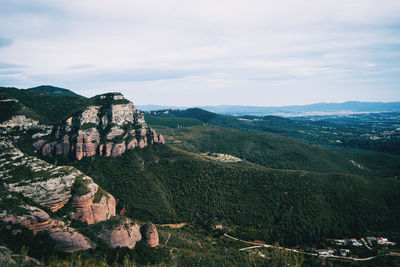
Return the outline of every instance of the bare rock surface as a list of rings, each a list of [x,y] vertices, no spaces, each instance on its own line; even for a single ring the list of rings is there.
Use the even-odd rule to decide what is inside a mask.
[[[98,202],[94,203],[95,194],[98,192],[99,188],[97,184],[92,182],[87,186],[89,190],[87,194],[80,196],[73,196],[71,205],[76,209],[68,215],[71,217],[69,218],[92,224],[103,221],[108,219],[115,215],[115,208],[116,204],[115,199],[112,195],[104,191],[104,194],[99,197],[100,199]]]
[[[157,230],[155,225],[154,224],[149,222],[142,226],[140,230],[143,237],[143,239],[147,245],[151,247],[155,247],[159,245],[159,238]]]
[[[66,252],[72,252],[89,249],[93,247],[92,242],[87,238],[73,228],[66,226],[64,222],[52,219],[49,216],[46,212],[36,207],[24,205],[19,208],[25,211],[19,211],[19,214],[14,214],[13,211],[9,211],[3,210],[0,214],[0,220],[14,224],[18,224],[28,228],[35,234],[41,231],[48,231],[50,237],[55,243],[56,248]]]
[[[107,245],[113,248],[119,247],[123,247],[134,248],[136,243],[141,240],[142,236],[141,235],[139,226],[126,218],[121,218],[122,222],[112,225],[104,225],[102,232],[98,237],[105,241]]]
[[[24,115],[15,115],[9,120],[2,123],[1,122],[1,126],[6,127],[20,127],[26,129],[28,129],[39,125],[39,122],[30,118],[29,118]]]
[[[34,142],[34,148],[43,155],[52,155],[57,156],[61,155],[70,156],[80,161],[83,157],[90,157],[95,155],[99,155],[117,157],[129,150],[137,147],[142,148],[156,143],[165,144],[164,138],[153,129],[147,125],[144,119],[144,115],[137,110],[132,103],[127,100],[119,93],[111,93],[98,96],[92,98],[96,105],[87,106],[84,110],[65,120],[62,126],[55,128],[53,135],[60,140],[52,144],[45,142]]]
[[[72,228],[68,227],[62,226],[62,223],[58,223],[60,224],[50,231],[50,238],[56,243],[56,248],[66,252],[74,252],[89,249],[93,247],[92,242],[86,237]]]

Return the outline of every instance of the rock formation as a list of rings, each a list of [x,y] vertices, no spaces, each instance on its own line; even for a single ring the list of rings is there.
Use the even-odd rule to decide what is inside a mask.
[[[25,205],[23,205],[19,208],[22,209],[18,215],[3,210],[0,214],[0,219],[7,222],[24,226],[30,229],[35,234],[41,231],[49,231],[49,237],[54,241],[56,248],[66,252],[72,252],[89,249],[93,247],[91,242],[84,236],[73,228],[65,226],[65,223],[61,221],[50,219],[50,216],[44,211],[36,207]]]
[[[136,243],[141,240],[142,236],[141,235],[139,226],[128,219],[122,217],[121,222],[111,225],[104,225],[102,232],[99,237],[104,240],[107,245],[113,248],[119,247],[123,247],[134,248]]]
[[[31,230],[35,234],[42,231],[48,231],[50,238],[54,241],[57,248],[66,252],[71,252],[93,248],[92,242],[83,235],[60,220],[51,218],[51,212],[56,212],[69,202],[74,209],[69,215],[71,219],[77,220],[91,224],[107,220],[115,215],[115,200],[113,196],[100,188],[92,179],[73,167],[55,166],[35,157],[25,155],[10,142],[0,138],[0,176],[7,194],[0,194],[0,220],[14,224],[19,224]],[[17,177],[12,175],[22,169],[31,171],[29,177]],[[32,201],[28,206],[17,194],[21,194]],[[126,241],[131,247],[132,237]],[[40,208],[48,208],[49,213]],[[32,206],[32,202],[41,207]],[[133,229],[127,232],[132,234]],[[121,247],[124,242],[120,241]]]
[[[143,237],[144,242],[149,246],[151,247],[155,247],[159,245],[159,238],[157,230],[154,224],[149,222],[150,223],[147,223],[141,227],[141,233]]]
[[[165,143],[164,137],[146,124],[143,114],[138,111],[130,101],[126,100],[119,92],[97,96],[91,99],[94,105],[87,106],[83,111],[77,113],[66,120],[62,126],[55,128],[53,135],[60,140],[52,144],[41,139],[37,141],[32,145],[43,155],[72,155],[75,159],[80,160],[84,157],[89,157],[95,155],[99,155],[117,157],[129,150],[137,147],[143,148],[150,144]]]
[[[81,196],[74,196],[72,199],[72,206],[76,209],[69,214],[70,218],[91,224],[103,221],[108,219],[115,215],[115,208],[116,204],[115,199],[110,193],[104,192],[103,195],[99,196],[99,201],[96,203],[94,203],[95,195],[99,190],[98,185],[92,182],[87,186],[91,192]]]
[[[28,118],[24,115],[16,115],[11,117],[11,119],[7,121],[4,121],[2,124],[3,127],[20,127],[24,129],[28,129],[39,125],[39,122],[30,118]]]

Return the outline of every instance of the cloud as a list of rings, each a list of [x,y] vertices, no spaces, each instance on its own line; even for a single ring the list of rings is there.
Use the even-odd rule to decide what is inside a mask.
[[[62,87],[81,88],[80,93],[84,95],[105,89],[118,90],[117,86],[139,95],[142,103],[171,104],[173,100],[184,103],[205,104],[206,100],[228,104],[236,103],[266,105],[274,104],[272,97],[292,104],[296,101],[335,101],[341,99],[384,99],[388,101],[400,98],[400,25],[400,2],[387,0],[321,1],[317,0],[297,1],[282,0],[278,2],[260,0],[238,1],[217,1],[205,0],[200,2],[171,0],[136,1],[132,0],[104,1],[15,1],[5,0],[1,13],[0,33],[14,41],[0,50],[2,60],[24,66],[21,80],[12,80],[21,85],[52,83]]]
[[[0,38],[0,48],[2,47],[6,47],[11,45],[13,42],[13,40],[1,37]]]
[[[22,65],[14,64],[5,62],[1,62],[0,60],[0,69],[12,69],[21,68],[24,66]]]
[[[76,70],[85,69],[92,68],[95,66],[91,64],[75,64],[70,66],[66,69],[71,70]]]

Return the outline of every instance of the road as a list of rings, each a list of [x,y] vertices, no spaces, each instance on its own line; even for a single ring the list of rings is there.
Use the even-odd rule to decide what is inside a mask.
[[[237,241],[252,245],[251,247],[247,247],[245,248],[239,249],[239,251],[243,251],[251,249],[260,248],[264,247],[265,248],[269,248],[282,249],[287,251],[291,251],[296,253],[300,253],[306,255],[316,256],[325,259],[338,259],[342,260],[361,261],[367,261],[372,260],[380,256],[400,256],[400,253],[390,253],[383,255],[375,256],[364,258],[358,258],[341,256],[331,255],[320,255],[315,253],[311,253],[283,247],[275,246],[267,244],[261,244],[247,241],[236,238],[227,234],[224,234],[224,236],[234,240]]]

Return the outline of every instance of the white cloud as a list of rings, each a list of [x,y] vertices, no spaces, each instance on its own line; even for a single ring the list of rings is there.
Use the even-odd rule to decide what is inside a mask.
[[[378,97],[388,100],[400,99],[400,88],[395,89],[400,80],[399,66],[400,58],[400,1],[392,0],[322,1],[318,0],[296,1],[201,1],[163,0],[134,1],[130,0],[108,1],[18,1],[4,0],[5,11],[0,11],[0,37],[14,41],[10,46],[0,48],[0,57],[2,61],[25,66],[24,73],[11,76],[0,76],[0,83],[12,83],[16,86],[28,87],[42,83],[81,89],[80,93],[87,95],[101,92],[99,88],[112,89],[122,85],[132,97],[143,103],[166,104],[208,104],[207,101],[228,104],[233,103],[269,105],[279,102],[291,104],[320,101],[334,101],[363,98],[373,100]],[[357,90],[358,96],[349,93],[355,88],[366,88]],[[364,84],[366,77],[375,83]]]

